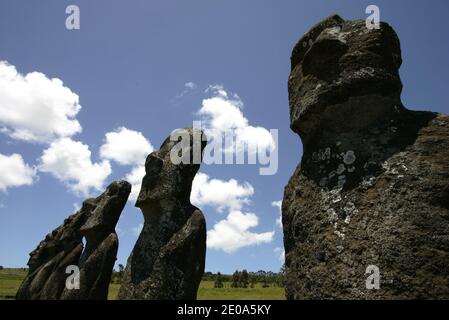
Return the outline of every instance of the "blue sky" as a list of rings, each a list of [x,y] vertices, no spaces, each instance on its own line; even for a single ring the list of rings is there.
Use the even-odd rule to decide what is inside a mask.
[[[279,210],[271,203],[282,199],[283,189],[301,157],[300,139],[289,130],[287,87],[291,49],[299,38],[312,26],[330,14],[337,13],[347,19],[366,19],[365,9],[370,3],[379,6],[382,20],[390,23],[399,34],[403,53],[402,79],[404,84],[403,101],[407,107],[417,110],[431,110],[448,113],[449,109],[445,96],[448,82],[449,32],[447,17],[448,1],[259,1],[210,0],[170,1],[40,1],[0,0],[0,60],[15,68],[19,79],[34,71],[42,73],[48,88],[40,90],[40,99],[58,105],[60,96],[68,100],[67,113],[74,112],[68,123],[80,125],[69,129],[59,126],[60,117],[50,121],[37,102],[20,93],[16,98],[21,99],[25,109],[31,106],[35,113],[27,113],[25,122],[15,122],[0,112],[0,161],[7,164],[0,172],[0,265],[15,267],[27,265],[28,255],[45,235],[63,221],[86,196],[81,193],[99,194],[100,185],[125,177],[143,164],[146,151],[157,148],[173,129],[192,125],[192,121],[203,118],[199,111],[209,101],[227,103],[230,108],[237,105],[248,126],[279,130],[279,170],[274,176],[260,176],[258,165],[201,165],[202,186],[212,188],[199,201],[206,218],[208,230],[216,230],[216,243],[207,249],[206,270],[230,273],[237,269],[278,271],[281,267],[282,231],[278,224]],[[124,264],[137,238],[135,231],[143,220],[140,211],[129,201],[118,223],[120,244],[117,263]],[[217,223],[225,226],[234,220],[228,217],[231,211],[240,212],[233,217],[242,222],[240,228],[244,241],[230,245],[220,242],[220,228],[215,228]],[[70,31],[65,28],[65,8],[72,3],[78,5],[81,12],[81,30]],[[62,150],[74,151],[85,166],[77,171],[60,159]],[[128,156],[113,155],[102,146],[115,141]],[[118,136],[130,138],[142,151],[132,155]],[[65,87],[57,98],[42,97],[42,91]],[[40,133],[32,138],[17,129],[17,123],[22,126]],[[229,192],[229,198],[215,197],[215,188]],[[73,94],[78,95],[81,109],[75,111],[77,104]],[[104,177],[91,177],[98,169]],[[63,85],[47,79],[61,78]],[[32,90],[27,93],[33,98],[36,93]],[[17,175],[5,169],[21,171]],[[219,93],[224,89],[227,99]]]

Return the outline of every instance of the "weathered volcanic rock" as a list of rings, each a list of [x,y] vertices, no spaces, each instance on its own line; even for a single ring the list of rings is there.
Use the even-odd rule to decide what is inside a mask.
[[[159,151],[155,151],[147,157],[145,165],[146,174],[143,179],[141,190],[136,203],[143,213],[144,219],[143,229],[128,260],[119,294],[119,299],[146,299],[151,300],[196,299],[197,291],[205,267],[206,235],[206,229],[204,217],[201,211],[190,203],[190,194],[193,179],[199,168],[200,164],[173,164],[170,158],[171,149],[182,143],[187,147],[185,155],[192,160],[194,154],[200,152],[198,159],[201,159],[201,153],[206,143],[199,140],[194,150],[194,139],[172,142],[168,137],[161,146]],[[190,137],[202,138],[202,131],[195,129],[181,129]]]
[[[110,184],[105,192],[95,199],[88,199],[84,201],[81,209],[76,213],[68,217],[63,224],[50,233],[46,237],[30,255],[28,275],[24,280],[16,295],[16,299],[107,299],[109,285],[118,247],[118,239],[114,229],[129,196],[131,185],[125,181],[117,181]],[[80,273],[80,288],[68,290],[66,286],[66,279],[71,275],[66,273],[66,268],[71,265],[78,266]],[[84,236],[87,242],[85,249],[82,240]]]
[[[291,128],[300,135],[303,143],[303,157],[285,189],[282,208],[287,277],[286,294],[288,299],[380,299],[449,298],[449,117],[438,113],[410,111],[403,106],[400,99],[402,87],[398,71],[401,64],[400,44],[394,29],[382,22],[379,29],[368,30],[364,21],[346,21],[337,16],[332,16],[312,28],[296,45],[291,58],[292,68],[289,80],[289,93]],[[378,267],[380,272],[380,288],[367,290],[366,283],[369,274],[365,274],[369,265]]]

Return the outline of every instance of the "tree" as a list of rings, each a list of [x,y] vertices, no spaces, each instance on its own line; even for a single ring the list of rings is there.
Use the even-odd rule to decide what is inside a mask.
[[[285,286],[285,282],[286,268],[285,263],[284,263],[281,268],[279,273],[278,273],[276,281],[278,285],[278,286],[283,287]]]
[[[206,271],[203,275],[202,280],[207,281],[213,281],[215,280],[215,276],[212,272]]]
[[[263,275],[262,282],[262,287],[265,288],[269,287],[268,278],[266,275],[264,277]]]
[[[3,270],[5,268],[2,266],[0,266],[0,270]]]
[[[219,271],[215,277],[214,288],[223,288],[223,278],[220,272]]]
[[[247,288],[249,283],[249,275],[247,271],[248,270],[243,270],[240,274],[240,282],[239,280],[240,287],[245,288]]]
[[[249,276],[250,288],[254,288],[256,283],[257,283],[257,276],[253,273],[249,273]]]
[[[238,288],[240,284],[240,273],[237,269],[232,276],[232,280],[230,281],[232,281],[231,286],[233,288]]]

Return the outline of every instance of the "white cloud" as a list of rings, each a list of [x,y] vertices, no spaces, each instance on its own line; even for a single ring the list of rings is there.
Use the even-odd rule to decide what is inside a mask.
[[[273,206],[278,208],[279,212],[279,216],[276,220],[276,224],[282,227],[282,200],[278,200],[280,201],[274,201],[270,204]]]
[[[193,90],[197,88],[197,85],[193,82],[186,82],[184,85],[184,86],[186,89],[190,89]]]
[[[227,181],[218,179],[210,179],[208,175],[200,172],[195,177],[192,184],[191,201],[194,205],[200,206],[205,205],[216,206],[218,211],[221,212],[226,208],[230,210],[240,210],[244,204],[250,204],[250,198],[254,193],[254,188],[247,182],[240,184],[236,179],[231,179]]]
[[[234,142],[225,152],[235,152],[234,150],[242,147],[244,143],[248,145],[247,149],[256,151],[258,148],[262,150],[274,150],[275,146],[275,140],[269,131],[262,127],[256,127],[249,125],[249,121],[243,114],[242,110],[244,106],[243,102],[237,94],[229,94],[222,85],[212,85],[207,88],[205,93],[211,93],[213,97],[202,100],[202,106],[198,112],[201,117],[204,124],[204,129],[208,137],[221,137],[226,133],[233,132],[238,142]]]
[[[43,151],[38,168],[40,172],[48,172],[67,185],[71,191],[80,196],[88,196],[93,189],[101,191],[106,179],[111,173],[110,160],[118,164],[132,166],[131,171],[125,176],[134,186],[129,200],[135,200],[140,189],[141,180],[144,174],[144,165],[146,157],[154,149],[150,142],[140,132],[121,127],[105,134],[105,141],[100,150],[101,161],[97,163],[92,162],[90,147],[81,142],[72,140],[71,136],[81,131],[81,126],[75,118],[81,108],[79,104],[79,97],[68,88],[64,86],[62,81],[56,78],[50,79],[42,73],[34,72],[24,75],[19,74],[15,67],[4,61],[0,61],[0,133],[6,134],[13,138],[31,142],[38,142],[51,144]],[[16,166],[14,171],[10,170],[1,174],[0,179],[0,190],[6,190],[7,187],[31,184],[35,171],[24,164],[22,159],[14,158]],[[193,82],[187,82],[185,88],[191,90],[197,87]]]
[[[128,129],[124,127],[120,127],[115,131],[106,133],[105,144],[102,145],[100,149],[100,156],[104,159],[112,160],[121,165],[143,165],[148,154],[152,152],[154,149],[150,142],[145,138],[141,132]]]
[[[125,180],[131,183],[132,187],[131,192],[129,196],[128,201],[136,201],[141,188],[141,183],[143,178],[145,174],[145,166],[143,165],[141,166],[137,166],[135,167],[126,175]]]
[[[208,248],[225,251],[227,253],[232,253],[243,247],[255,245],[263,243],[268,243],[272,241],[274,236],[274,232],[255,233],[248,230],[249,229],[258,226],[258,217],[253,213],[243,213],[240,211],[231,211],[226,219],[219,221],[212,229],[207,232],[207,244]]]
[[[217,95],[217,96],[203,100],[203,104],[199,112],[200,115],[205,115],[209,126],[208,129],[211,130],[217,130],[221,132],[232,129],[240,128],[244,128],[248,126],[248,120],[244,117],[242,112],[240,109],[233,101]]]
[[[184,97],[185,95],[194,90],[198,87],[197,86],[194,82],[189,81],[184,84],[184,88],[183,91],[176,95],[175,99],[180,99]]]
[[[154,148],[148,139],[147,140],[141,132],[128,129],[124,127],[121,127],[114,131],[106,133],[105,138],[105,143],[100,148],[100,155],[102,159],[114,161],[121,165],[128,165],[132,166],[131,171],[124,178],[133,185],[128,201],[135,201],[140,191],[142,178],[145,174],[145,162],[147,155],[153,152]]]
[[[139,236],[143,229],[143,223],[141,223],[137,226],[132,228],[132,231],[135,236]]]
[[[72,92],[68,87],[64,86],[62,81],[56,78],[50,79],[45,74],[38,72],[33,72],[23,75],[17,72],[15,66],[9,64],[5,61],[0,61],[0,132],[6,134],[15,139],[23,140],[31,142],[49,142],[57,138],[64,137],[69,137],[81,131],[82,129],[79,123],[75,118],[81,108],[78,95]]]
[[[62,138],[51,143],[48,149],[44,150],[40,160],[39,170],[43,172],[49,173],[67,185],[74,193],[88,196],[93,188],[101,192],[106,179],[111,173],[111,167],[108,159],[98,163],[93,163],[91,159],[91,152],[88,146],[80,142],[67,138]]]
[[[30,185],[33,183],[36,172],[36,170],[25,163],[21,155],[17,154],[7,155],[0,154],[0,191],[6,192],[7,189],[11,187],[17,187],[25,185]]]
[[[274,252],[278,254],[279,260],[282,263],[286,262],[285,261],[285,249],[280,247],[276,247],[274,250]]]
[[[248,229],[258,226],[259,221],[257,215],[253,213],[245,213],[241,211],[242,207],[250,203],[250,198],[254,193],[254,188],[248,182],[242,183],[234,179],[227,180],[211,179],[206,173],[198,173],[193,181],[191,196],[191,202],[196,206],[208,205],[216,208],[218,212],[229,210],[228,216],[214,225],[212,229],[207,232],[207,246],[212,249],[221,250],[231,254],[240,248],[273,241],[274,232],[255,233]]]
[[[217,84],[212,84],[214,85],[209,85],[204,92],[207,93],[211,93],[216,96],[218,96],[224,98],[228,98],[228,94],[226,90],[223,85]],[[234,100],[236,103],[240,103],[238,108],[243,107],[243,104],[241,104],[241,100],[240,98],[237,94],[233,94]]]

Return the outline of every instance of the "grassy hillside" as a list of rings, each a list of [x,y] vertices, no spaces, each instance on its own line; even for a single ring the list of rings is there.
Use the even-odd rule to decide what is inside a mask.
[[[21,283],[27,272],[22,269],[10,269],[6,269],[0,270],[0,299],[14,299],[16,293]]]
[[[251,300],[281,300],[285,299],[284,293],[284,289],[280,287],[273,287],[263,288],[261,284],[257,284],[252,288],[231,288],[230,283],[224,283],[224,288],[218,289],[214,288],[214,283],[211,281],[202,281],[199,288],[198,297],[199,300]],[[27,272],[22,269],[10,269],[6,269],[0,270],[0,299],[14,299],[16,292]],[[116,299],[120,284],[110,284],[108,299],[112,300]]]

